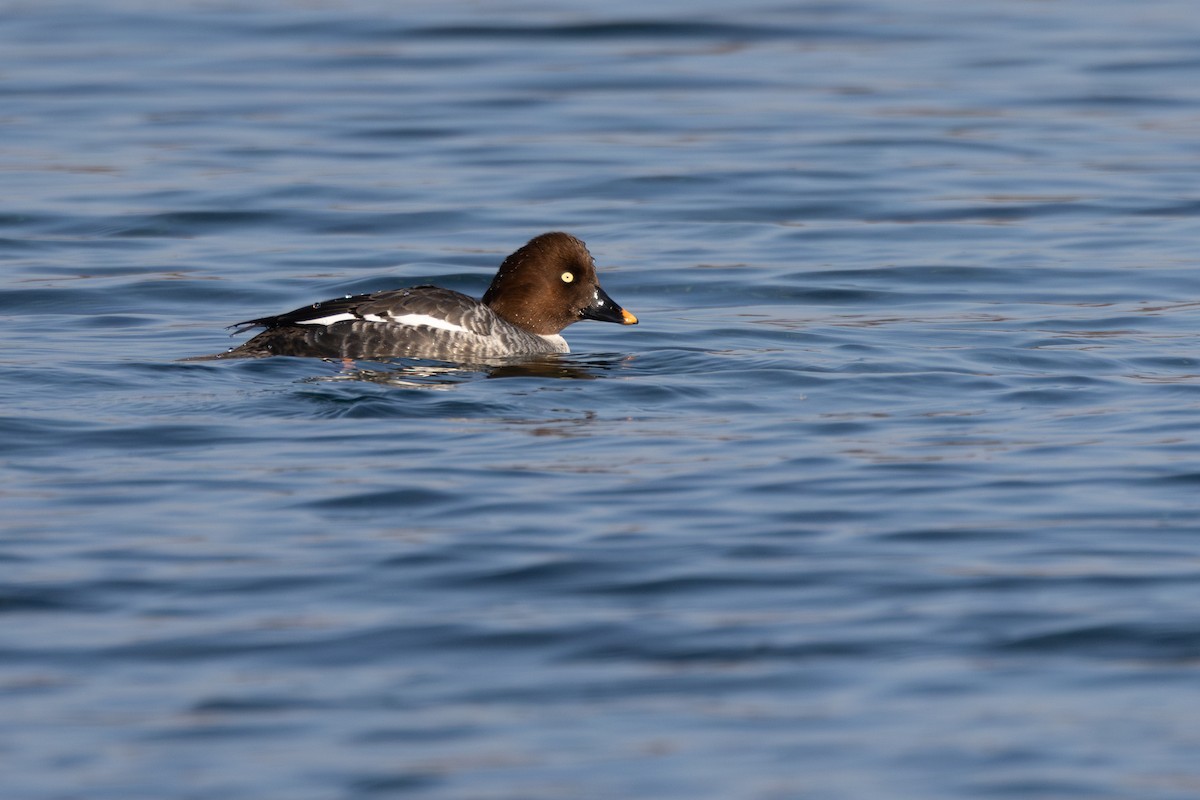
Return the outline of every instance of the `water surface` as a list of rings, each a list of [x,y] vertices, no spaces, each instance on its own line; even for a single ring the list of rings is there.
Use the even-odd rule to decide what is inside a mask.
[[[759,5],[532,2],[502,9],[473,3],[0,4],[0,260],[0,516],[0,762],[13,798],[171,798],[1194,798],[1199,790],[1196,666],[1200,657],[1200,274],[1195,242],[1200,204],[1200,31],[1190,2],[869,2]],[[588,241],[608,293],[642,319],[636,329],[585,322],[566,331],[573,354],[492,371],[403,362],[342,365],[302,359],[193,363],[181,359],[230,347],[225,325],[342,294],[431,282],[479,295],[503,256],[537,233],[561,228]]]

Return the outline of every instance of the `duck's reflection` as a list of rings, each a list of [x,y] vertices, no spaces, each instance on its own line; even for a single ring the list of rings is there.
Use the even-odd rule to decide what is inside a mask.
[[[358,362],[347,360],[341,362],[341,369],[337,374],[311,377],[309,381],[362,381],[408,388],[447,389],[463,382],[480,378],[531,378],[581,380],[596,380],[620,369],[634,357],[626,355],[612,356],[566,357],[552,354],[483,364],[448,364],[440,362],[415,361],[395,362]]]

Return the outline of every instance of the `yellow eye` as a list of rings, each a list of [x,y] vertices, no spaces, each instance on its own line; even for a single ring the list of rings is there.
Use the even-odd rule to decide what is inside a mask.
[[[572,272],[567,271],[561,274],[561,280],[565,283],[570,283],[574,281],[574,276]]]

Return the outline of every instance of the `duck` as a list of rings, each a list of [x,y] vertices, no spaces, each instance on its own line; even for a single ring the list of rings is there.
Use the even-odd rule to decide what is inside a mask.
[[[291,356],[352,360],[412,358],[467,364],[571,351],[561,332],[579,320],[592,320],[636,326],[638,318],[614,301],[599,284],[594,260],[583,241],[567,233],[558,231],[539,234],[504,259],[481,300],[454,290],[430,285],[352,295],[319,302],[281,314],[250,319],[231,326],[235,335],[260,326],[264,329],[242,344],[209,358],[253,358]]]

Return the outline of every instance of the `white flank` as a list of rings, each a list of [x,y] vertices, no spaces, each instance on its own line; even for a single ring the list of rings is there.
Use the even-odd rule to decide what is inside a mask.
[[[421,325],[454,332],[469,333],[467,329],[443,319],[427,315],[417,314],[408,314],[394,317],[390,320],[395,323],[415,326]]]
[[[570,353],[569,347],[564,337],[558,334],[552,334],[550,335],[539,335],[546,341],[556,348],[556,352],[565,353]]]
[[[342,313],[324,317],[297,321],[297,324],[312,325],[327,325],[342,321],[353,320],[357,318],[352,314],[346,313]]]

